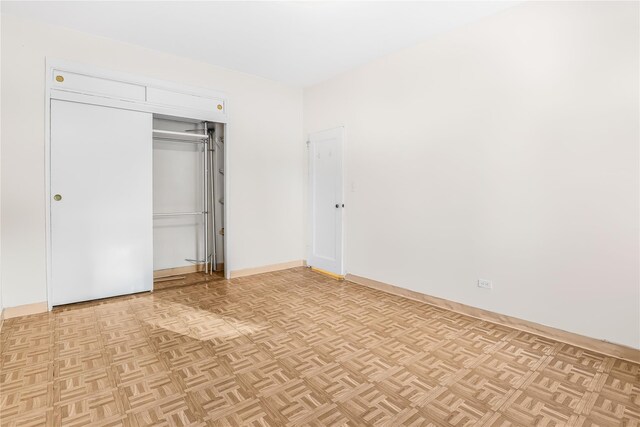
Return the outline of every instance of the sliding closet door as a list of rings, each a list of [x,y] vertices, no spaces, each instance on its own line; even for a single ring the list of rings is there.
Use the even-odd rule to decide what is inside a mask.
[[[51,288],[50,302],[56,305],[151,290],[153,281],[152,246],[152,114],[63,101],[51,100],[51,109]]]

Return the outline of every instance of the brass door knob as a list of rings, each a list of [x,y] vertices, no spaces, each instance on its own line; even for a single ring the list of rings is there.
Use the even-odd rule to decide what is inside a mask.
[[[59,201],[62,200],[62,196],[59,194],[55,194],[57,195],[53,195],[55,196],[53,197],[55,201]]]

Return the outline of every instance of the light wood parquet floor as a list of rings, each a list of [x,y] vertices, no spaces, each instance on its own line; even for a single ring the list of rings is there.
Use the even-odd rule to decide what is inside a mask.
[[[1,426],[122,426],[312,425],[317,426],[515,426],[636,426],[640,424],[640,365],[635,364],[350,283],[337,281],[301,268],[226,281],[216,281],[59,308],[50,313],[6,320],[1,332],[0,411]]]

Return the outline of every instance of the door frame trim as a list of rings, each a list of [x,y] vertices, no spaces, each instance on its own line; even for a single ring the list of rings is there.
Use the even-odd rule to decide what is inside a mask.
[[[312,194],[312,161],[310,148],[311,144],[311,136],[326,133],[339,132],[342,142],[341,150],[342,194],[342,202],[348,207],[349,202],[345,186],[347,169],[347,164],[345,155],[346,151],[347,138],[346,127],[342,125],[313,132],[308,132],[306,141],[307,151],[307,226],[306,235],[307,239],[306,256],[308,266],[310,261],[313,245],[313,206],[311,198]],[[336,275],[343,276],[347,275],[346,262],[346,220],[347,216],[345,208],[341,208],[341,215],[342,229],[340,247],[341,245],[341,271]]]

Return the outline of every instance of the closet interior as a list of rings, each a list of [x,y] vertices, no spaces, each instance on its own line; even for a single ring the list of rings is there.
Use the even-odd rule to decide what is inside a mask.
[[[153,115],[153,268],[156,282],[177,279],[182,274],[199,271],[209,274],[224,275],[224,125],[220,123],[201,121],[158,115]]]

